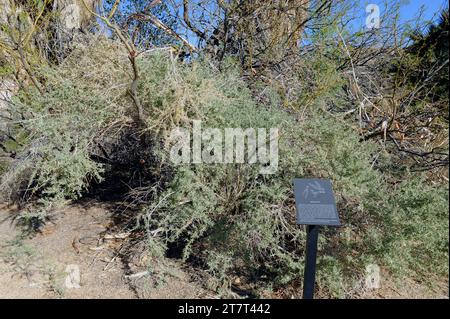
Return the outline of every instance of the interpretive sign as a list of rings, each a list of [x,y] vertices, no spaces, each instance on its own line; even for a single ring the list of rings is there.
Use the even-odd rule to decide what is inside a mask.
[[[326,179],[294,179],[294,190],[297,213],[297,223],[305,225],[315,225],[340,226],[339,216],[336,207],[331,181]]]
[[[297,214],[297,224],[307,225],[307,235],[303,292],[303,299],[312,299],[314,295],[315,276],[318,236],[320,226],[340,226],[340,222],[333,193],[331,181],[326,179],[294,179],[294,191]]]

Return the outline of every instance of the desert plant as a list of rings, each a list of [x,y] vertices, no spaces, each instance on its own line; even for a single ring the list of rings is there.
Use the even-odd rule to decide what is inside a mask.
[[[138,218],[147,235],[152,262],[161,262],[169,251],[214,277],[217,289],[222,292],[234,285],[236,276],[244,288],[255,291],[266,288],[275,289],[301,280],[304,258],[305,230],[296,224],[291,180],[296,177],[319,177],[332,179],[343,224],[342,228],[325,230],[319,244],[319,286],[331,296],[343,296],[348,286],[361,279],[367,263],[380,263],[399,273],[414,270],[416,276],[424,276],[426,270],[441,274],[449,272],[444,259],[448,257],[448,197],[445,186],[430,185],[411,173],[404,184],[380,170],[391,161],[383,147],[369,141],[362,141],[359,135],[344,118],[331,113],[320,102],[306,110],[298,117],[280,106],[281,98],[273,86],[264,88],[269,103],[258,103],[233,61],[225,59],[220,72],[208,59],[200,59],[186,63],[179,62],[167,49],[144,54],[137,59],[140,75],[136,89],[145,117],[145,126],[137,129],[130,116],[133,103],[127,94],[131,74],[126,52],[105,39],[102,46],[81,46],[60,66],[41,70],[48,89],[42,95],[32,91],[16,97],[11,110],[18,132],[25,135],[16,159],[3,176],[2,190],[38,195],[44,206],[51,207],[58,201],[80,197],[85,189],[117,167],[112,164],[121,155],[121,167],[132,168],[137,158],[141,174],[151,175],[151,183],[141,184],[130,192],[131,202],[139,198],[141,213]],[[195,120],[202,120],[202,126],[223,130],[227,128],[279,128],[279,164],[274,174],[262,175],[258,164],[173,164],[168,156],[171,146],[170,134],[174,128],[181,127],[190,130]],[[133,155],[126,146],[135,140],[138,151]],[[122,136],[124,127],[137,133]]]
[[[155,100],[149,104],[158,106],[158,114],[181,116],[174,121],[161,121],[190,128],[192,119],[203,119],[202,126],[223,129],[229,127],[280,128],[279,169],[274,175],[260,175],[258,165],[240,164],[213,164],[181,165],[174,167],[175,175],[168,187],[142,214],[147,222],[152,247],[165,250],[178,247],[182,260],[195,262],[222,281],[217,287],[230,286],[234,275],[243,277],[250,286],[262,287],[266,278],[271,278],[276,284],[292,282],[302,274],[305,232],[296,225],[291,184],[294,177],[314,176],[332,178],[345,227],[339,230],[327,231],[320,244],[322,252],[320,264],[325,270],[321,281],[342,291],[343,286],[362,275],[365,263],[372,259],[384,264],[393,259],[400,264],[411,258],[427,268],[427,259],[412,252],[411,241],[401,257],[396,249],[403,236],[391,237],[393,229],[405,227],[412,220],[403,218],[408,210],[420,215],[418,207],[403,205],[397,201],[398,193],[389,191],[391,186],[381,172],[376,170],[378,146],[369,142],[360,143],[359,135],[342,120],[319,108],[307,113],[304,120],[296,121],[287,113],[277,108],[267,108],[255,103],[250,92],[235,70],[219,73],[207,64],[196,63],[186,66],[162,66],[159,59],[146,61],[148,69],[157,70],[161,77],[142,92]],[[438,215],[445,219],[445,198],[439,197]],[[411,187],[418,193],[422,185],[418,183],[399,188],[400,194]],[[440,246],[445,247],[445,223],[439,231]],[[433,191],[429,190],[421,196],[433,202]],[[150,117],[150,128],[162,122],[158,119]],[[176,93],[177,84],[181,87],[182,96]],[[419,227],[419,216],[413,226]],[[427,243],[426,236],[419,240]],[[164,131],[170,130],[170,124]]]

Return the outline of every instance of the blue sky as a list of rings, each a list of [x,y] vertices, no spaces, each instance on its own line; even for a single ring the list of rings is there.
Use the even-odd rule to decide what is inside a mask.
[[[384,12],[386,3],[390,4],[397,1],[401,3],[400,17],[400,21],[402,22],[414,20],[421,8],[423,8],[423,19],[428,20],[435,20],[439,13],[443,8],[448,7],[448,0],[399,0],[395,1],[377,0],[363,0],[359,2],[359,7],[357,4],[354,9],[363,14],[359,20],[363,24],[367,15],[365,13],[365,7],[369,4],[375,4],[379,5],[381,12],[381,16],[387,12]],[[357,3],[359,1],[354,1]]]
[[[406,5],[404,6],[404,10],[402,10],[402,19],[412,19],[416,13],[420,10],[421,6],[424,6],[425,10],[424,13],[426,19],[432,19],[435,14],[440,11],[441,8],[448,4],[448,0],[410,0],[411,1],[406,1]],[[374,1],[375,4],[378,1]]]

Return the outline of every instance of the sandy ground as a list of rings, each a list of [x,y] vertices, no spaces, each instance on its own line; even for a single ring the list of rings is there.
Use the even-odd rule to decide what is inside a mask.
[[[10,207],[0,206],[0,298],[118,298],[122,299],[141,298],[199,298],[206,297],[206,293],[194,283],[186,273],[173,264],[172,276],[166,276],[164,282],[157,285],[151,275],[145,273],[146,268],[139,264],[139,259],[135,264],[121,259],[121,252],[128,233],[114,233],[111,224],[111,211],[105,205],[89,204],[72,206],[56,213],[57,218],[43,228],[42,233],[31,238],[19,239],[20,230],[11,223],[16,210]],[[80,278],[79,288],[73,286],[77,281],[77,270],[79,270]],[[69,274],[76,277],[67,282]]]
[[[359,295],[358,298],[373,299],[449,299],[449,285],[448,278],[433,278],[432,283],[422,283],[409,278],[403,279],[395,279],[387,274],[382,272],[380,287],[379,289],[371,290]]]

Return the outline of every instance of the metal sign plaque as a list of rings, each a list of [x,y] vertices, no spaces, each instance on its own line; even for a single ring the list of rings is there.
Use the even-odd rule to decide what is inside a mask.
[[[305,225],[315,225],[340,226],[340,222],[333,193],[331,181],[326,179],[294,179],[294,190],[297,213],[297,223]]]

